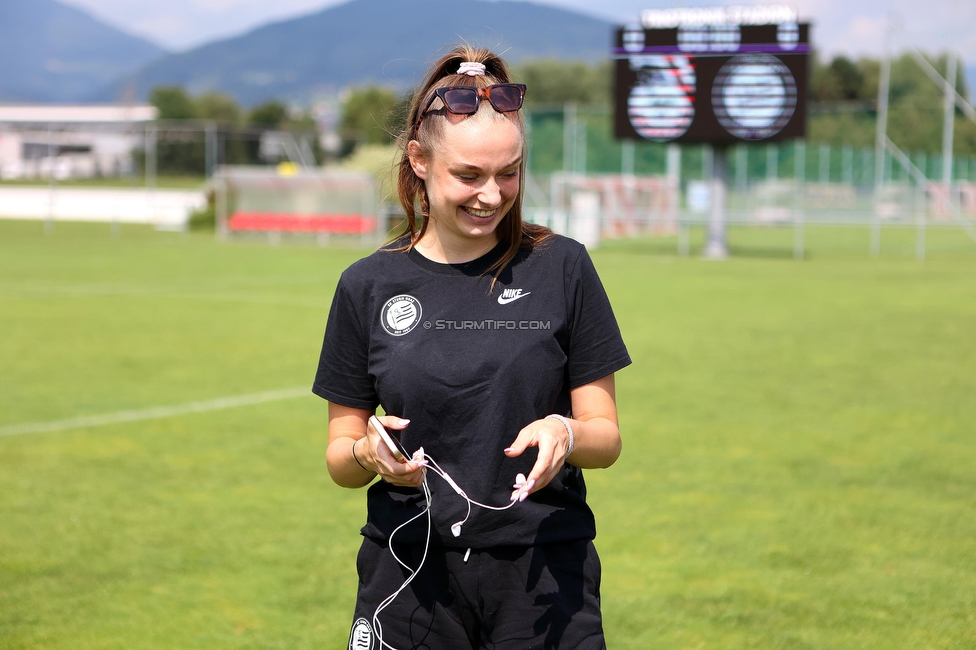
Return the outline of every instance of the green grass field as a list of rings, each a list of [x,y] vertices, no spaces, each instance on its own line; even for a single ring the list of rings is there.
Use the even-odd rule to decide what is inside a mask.
[[[604,567],[603,602],[610,648],[974,648],[976,636],[976,245],[958,231],[931,230],[927,262],[916,263],[912,231],[885,231],[881,258],[867,256],[867,231],[808,229],[806,261],[793,261],[790,230],[733,230],[729,238],[737,258],[721,263],[676,257],[674,240],[611,241],[594,254],[635,363],[617,376],[624,454],[612,469],[587,473]],[[108,226],[59,224],[48,237],[39,223],[0,222],[0,434],[0,509],[0,648],[345,648],[356,582],[354,563],[365,494],[334,487],[325,471],[326,403],[310,395],[248,406],[44,432],[9,434],[20,426],[310,385],[332,290],[342,269],[366,251],[301,245],[215,244],[211,237],[160,233],[133,227],[112,238]]]
[[[65,179],[56,181],[55,186],[60,187],[112,188],[120,187],[125,188],[133,187],[141,188],[146,186],[146,180],[143,174],[132,176],[119,176]],[[198,189],[206,185],[207,179],[202,176],[168,175],[163,174],[155,177],[155,187],[162,189]],[[31,179],[6,179],[0,180],[0,188],[22,186],[50,186],[50,179],[33,178]]]

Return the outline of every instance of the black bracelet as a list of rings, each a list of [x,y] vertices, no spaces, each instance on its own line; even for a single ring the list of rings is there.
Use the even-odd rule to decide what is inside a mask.
[[[355,445],[358,441],[358,439],[354,441],[354,442],[351,448],[352,453],[353,457],[356,462],[363,470],[368,472],[373,473],[364,466],[359,459],[355,451]]]

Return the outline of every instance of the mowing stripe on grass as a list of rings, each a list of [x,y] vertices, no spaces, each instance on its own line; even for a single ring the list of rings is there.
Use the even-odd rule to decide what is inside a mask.
[[[25,423],[0,427],[0,437],[25,434],[50,432],[128,422],[162,418],[209,411],[220,410],[296,398],[311,395],[309,386],[303,386],[248,394],[180,404],[125,411],[42,422]]]
[[[144,297],[198,300],[284,306],[303,307],[318,309],[327,309],[330,298],[324,291],[320,295],[310,299],[300,300],[275,297],[264,297],[248,294],[192,292],[180,289],[162,287],[152,288],[125,288],[73,287],[5,287],[0,284],[0,301],[15,301],[65,299],[77,299],[107,297]],[[4,292],[10,292],[15,295],[4,295]]]

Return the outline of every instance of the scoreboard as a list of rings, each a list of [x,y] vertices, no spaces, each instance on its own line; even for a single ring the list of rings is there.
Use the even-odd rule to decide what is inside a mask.
[[[615,136],[620,139],[713,144],[780,140],[805,136],[809,41],[809,25],[796,22],[795,11],[782,5],[651,10],[643,12],[641,25],[616,29],[613,53],[615,61]]]

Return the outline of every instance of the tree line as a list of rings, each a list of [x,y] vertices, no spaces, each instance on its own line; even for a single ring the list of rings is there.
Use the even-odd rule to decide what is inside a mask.
[[[880,60],[867,57],[854,60],[841,55],[828,60],[813,55],[809,67],[807,143],[870,147],[874,145],[880,67]],[[282,102],[273,100],[245,110],[230,96],[213,91],[192,97],[183,88],[169,86],[153,88],[149,100],[159,111],[159,119],[212,120],[219,124],[221,145],[220,160],[226,164],[252,164],[261,162],[255,133],[266,129],[314,132],[317,125],[309,112],[295,112]],[[527,84],[525,110],[540,112],[559,111],[566,102],[603,111],[610,130],[613,95],[612,62],[606,61],[592,64],[554,60],[533,60],[513,67],[513,79]],[[941,151],[943,113],[942,88],[933,83],[908,53],[891,61],[888,135],[903,151]],[[388,145],[403,129],[411,97],[391,88],[372,85],[349,89],[342,98],[337,130],[340,142],[334,156],[342,158],[361,145]],[[204,158],[202,142],[165,141],[157,145],[159,172],[203,173]],[[957,155],[976,156],[976,125],[956,110],[954,149]],[[964,96],[969,96],[961,61],[957,68],[956,89]],[[941,74],[946,75],[947,57],[943,55],[926,57]],[[324,158],[316,137],[314,150],[319,163]]]
[[[812,144],[851,145],[855,147],[870,147],[874,145],[881,60],[866,57],[854,60],[842,55],[826,60],[815,55],[811,57],[808,81],[808,112],[807,141]],[[943,117],[942,88],[935,85],[908,53],[891,61],[888,135],[904,151],[941,151]],[[525,101],[526,109],[540,111],[561,107],[566,101],[609,111],[613,101],[613,75],[610,61],[591,64],[550,60],[529,61],[513,69],[513,77],[529,86]],[[387,88],[371,86],[353,89],[345,100],[340,129],[345,140],[373,144],[390,143],[401,130],[410,98]],[[958,155],[976,156],[976,126],[956,109],[954,148]],[[961,61],[957,68],[955,87],[964,97],[969,96]],[[926,57],[941,74],[946,75],[947,56]]]
[[[808,141],[835,144],[850,144],[856,147],[874,146],[877,114],[877,101],[881,65],[879,59],[863,58],[854,61],[839,55],[826,64],[815,59],[810,76],[810,113],[808,123]],[[942,147],[944,89],[934,83],[907,52],[891,61],[889,97],[888,133],[891,140],[904,151],[940,152]],[[954,150],[957,155],[976,156],[976,125],[957,108],[955,112],[954,133]],[[964,97],[969,97],[963,64],[960,60],[954,82],[955,89]],[[947,76],[948,58],[945,54],[925,57],[943,77]]]
[[[536,60],[513,68],[514,79],[527,85],[530,89],[525,96],[525,110],[537,110],[555,107],[560,109],[567,101],[586,106],[609,106],[612,90],[611,65],[609,61],[593,64],[552,60]],[[411,93],[401,94],[390,88],[375,86],[352,88],[345,98],[339,126],[340,135],[345,143],[378,144],[390,144],[402,132],[412,98]]]
[[[232,96],[218,92],[207,92],[193,97],[180,86],[159,86],[150,90],[149,103],[157,108],[159,121],[186,121],[184,127],[176,123],[168,129],[165,122],[158,131],[160,137],[156,144],[156,169],[161,174],[203,175],[205,171],[206,157],[202,125],[205,120],[214,126],[220,164],[241,165],[273,162],[260,154],[260,137],[264,131],[287,131],[310,136],[310,144],[317,161],[322,163],[323,155],[317,138],[315,120],[309,112],[292,110],[285,103],[275,100],[265,102],[248,109],[243,108]],[[144,165],[144,150],[140,149],[135,155],[139,165]]]

